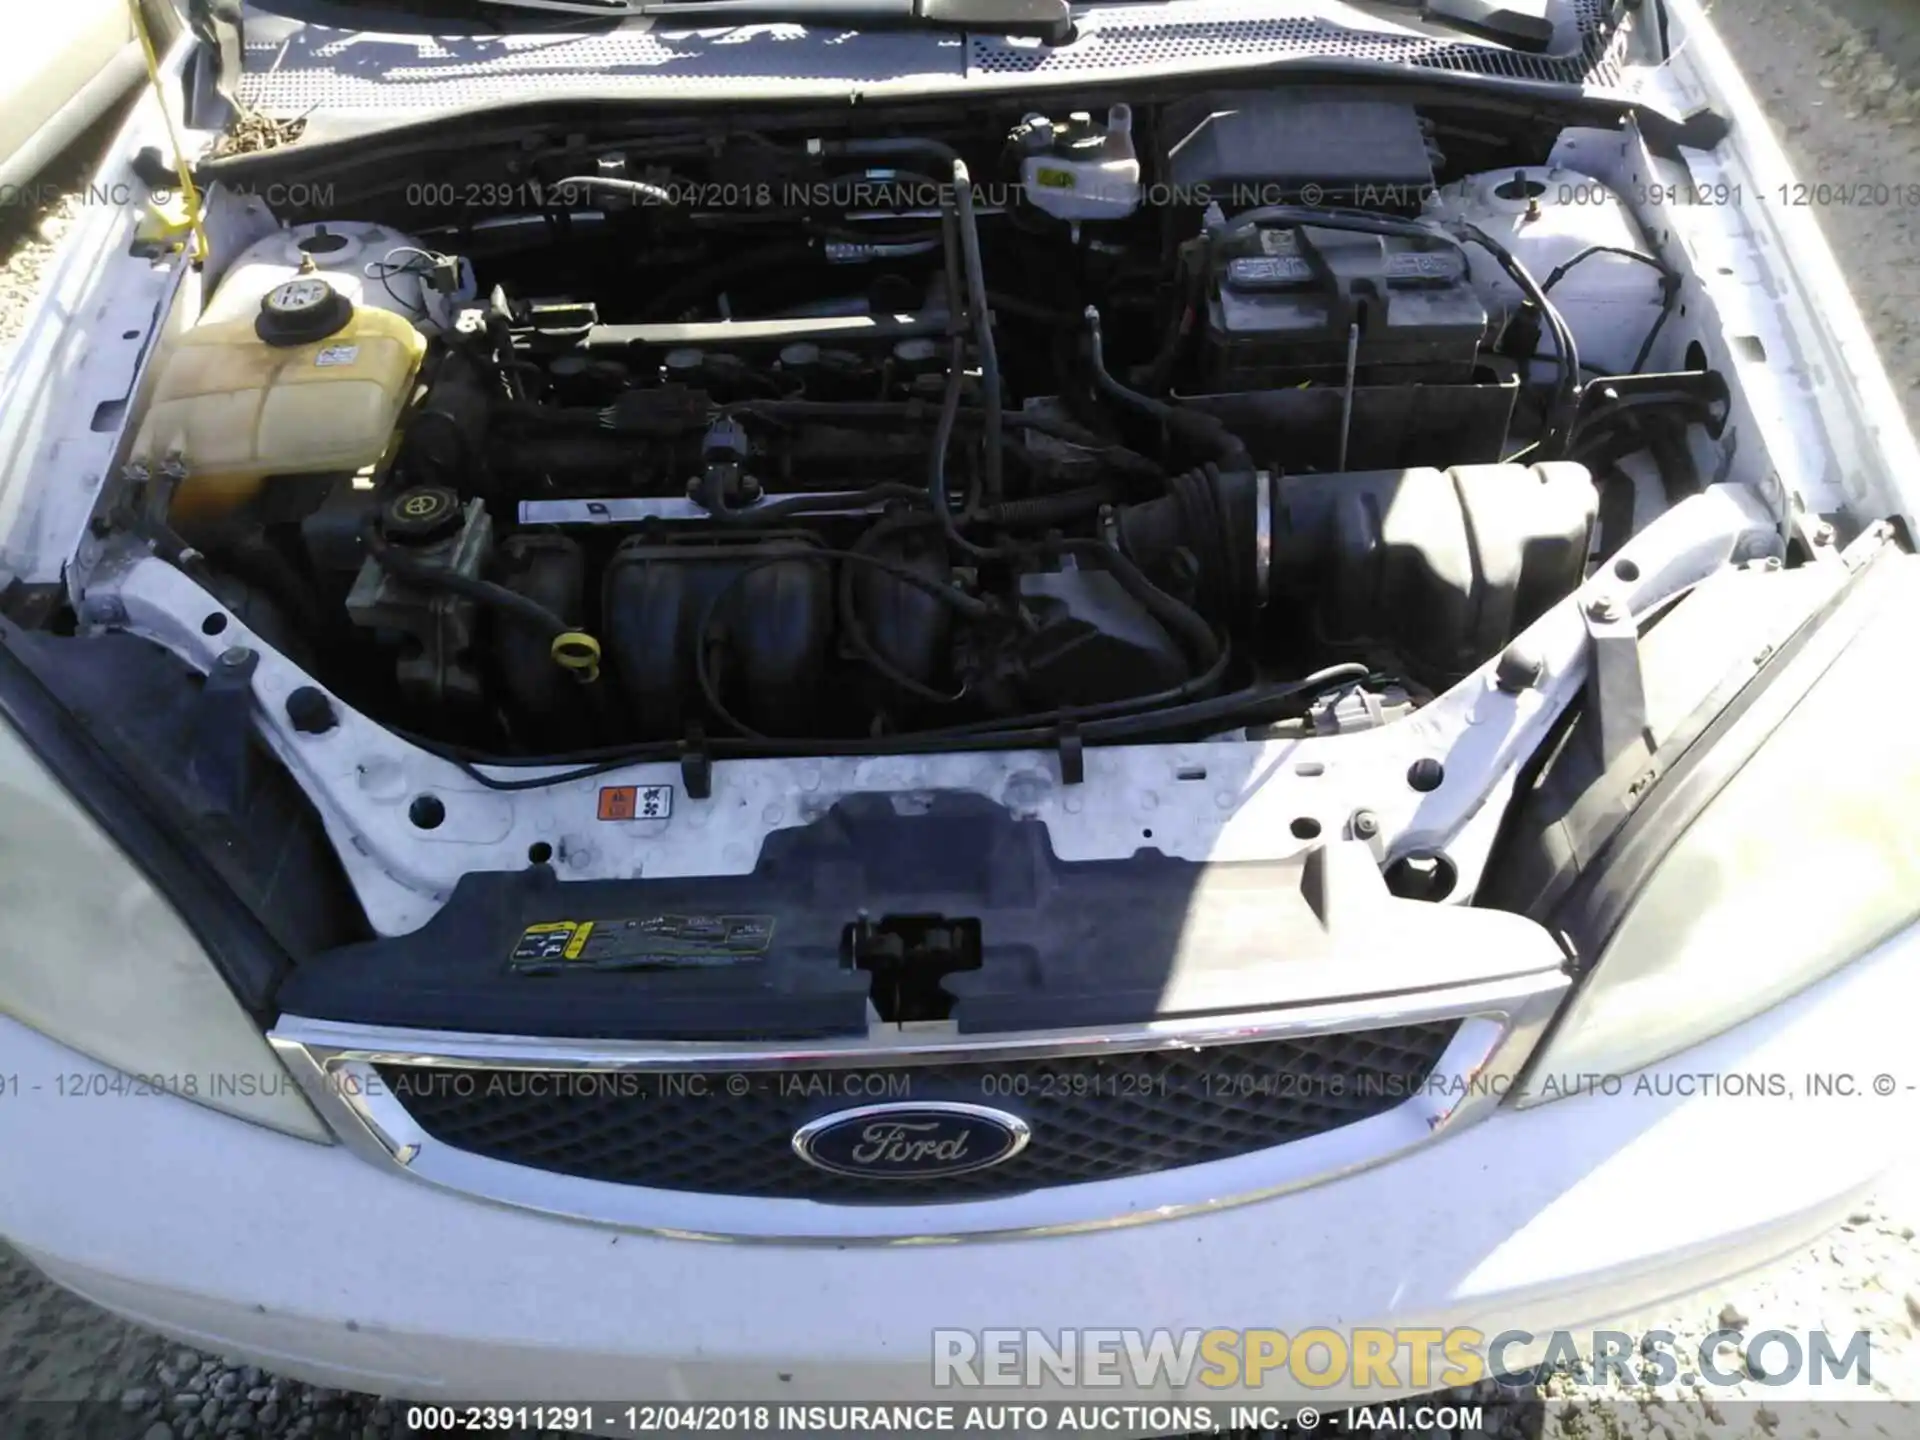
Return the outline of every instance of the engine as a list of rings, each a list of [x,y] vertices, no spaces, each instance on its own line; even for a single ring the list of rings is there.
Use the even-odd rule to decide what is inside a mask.
[[[1007,116],[998,128],[945,136],[744,137],[533,157],[525,188],[540,204],[510,215],[293,222],[228,266],[205,316],[164,368],[133,462],[168,501],[168,523],[230,583],[250,587],[316,673],[355,703],[425,736],[520,756],[724,735],[765,747],[969,746],[1079,727],[1092,737],[1194,733],[1299,719],[1331,680],[1418,696],[1459,679],[1581,582],[1594,545],[1597,488],[1573,436],[1562,322],[1474,196],[1493,193],[1476,175],[1442,189],[1445,160],[1424,117],[1398,102],[1320,91],[1217,94],[1146,111]]]

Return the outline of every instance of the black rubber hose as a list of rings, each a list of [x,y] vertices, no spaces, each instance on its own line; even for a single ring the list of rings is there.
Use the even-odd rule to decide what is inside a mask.
[[[1135,391],[1110,374],[1106,367],[1099,310],[1090,305],[1084,312],[1087,336],[1087,359],[1097,389],[1110,398],[1159,422],[1169,432],[1179,436],[1195,447],[1210,451],[1224,468],[1251,468],[1252,460],[1243,442],[1213,417],[1179,407]]]
[[[1215,240],[1230,239],[1263,225],[1298,226],[1398,237],[1431,239],[1443,233],[1427,222],[1359,210],[1286,205],[1259,206],[1239,213],[1214,236]]]
[[[1458,226],[1459,234],[1488,252],[1535,306],[1554,338],[1559,373],[1555,399],[1550,407],[1540,445],[1543,459],[1562,459],[1571,443],[1579,398],[1580,362],[1573,333],[1538,281],[1512,253],[1477,226],[1464,223]]]
[[[1160,589],[1127,557],[1102,539],[1068,539],[1060,542],[1058,548],[1068,553],[1092,555],[1158,620],[1182,642],[1199,670],[1209,670],[1220,657],[1221,647],[1218,638],[1204,619],[1189,607]]]
[[[293,564],[292,560],[257,528],[240,535],[216,557],[224,569],[243,582],[264,593],[287,614],[297,630],[309,637],[325,635],[342,617],[338,611],[329,613],[310,580]]]
[[[970,326],[980,365],[984,421],[986,427],[983,486],[988,502],[997,502],[1004,494],[1003,432],[1001,427],[1002,385],[980,250],[977,220],[974,212],[970,174],[963,161],[956,158],[953,163],[957,215],[967,289]]]
[[[912,137],[896,137],[821,142],[820,150],[823,154],[862,158],[926,157],[949,167],[954,188],[954,213],[960,249],[968,315],[968,327],[979,357],[983,405],[987,416],[984,487],[988,500],[998,500],[1003,492],[1004,461],[1000,417],[1003,401],[1001,377],[993,334],[969,170],[957,151],[943,142]]]
[[[950,542],[963,553],[978,558],[998,558],[1002,552],[978,545],[962,536],[953,514],[946,478],[946,461],[957,419],[962,381],[962,343],[957,335],[950,341],[949,360],[942,405],[930,449],[927,492],[934,511]]]
[[[1121,498],[1115,486],[1096,485],[1079,489],[1007,502],[982,508],[978,516],[982,521],[1008,528],[1044,527],[1059,524],[1096,511],[1103,505],[1115,503]]]
[[[504,586],[451,572],[425,563],[387,541],[379,532],[376,523],[370,521],[362,533],[369,556],[384,570],[418,586],[458,595],[540,627],[550,637],[578,629],[544,606]]]
[[[960,158],[957,151],[945,142],[923,137],[869,137],[819,142],[819,150],[821,154],[846,156],[852,158],[897,159],[912,157],[929,159],[938,164],[948,166]]]
[[[1028,728],[1039,723],[1055,724],[1069,720],[1079,724],[1091,720],[1131,714],[1181,703],[1204,694],[1213,689],[1224,675],[1231,658],[1231,647],[1223,642],[1219,657],[1207,670],[1167,690],[1070,709],[1010,716],[948,728],[941,733],[955,739],[994,734],[1007,729]]]
[[[1543,291],[1549,292],[1571,271],[1586,260],[1601,255],[1615,255],[1641,263],[1658,271],[1664,280],[1672,278],[1672,271],[1659,257],[1626,247],[1607,244],[1597,244],[1586,247],[1548,273],[1540,285]]]
[[[1175,369],[1197,326],[1201,310],[1206,300],[1210,246],[1204,238],[1183,259],[1191,268],[1185,279],[1182,295],[1156,352],[1145,369],[1145,384],[1147,392],[1156,394],[1165,390],[1171,382]]]
[[[1660,308],[1629,367],[1631,372],[1637,373],[1643,370],[1662,331],[1675,309],[1681,287],[1679,277],[1669,272],[1666,279]]]

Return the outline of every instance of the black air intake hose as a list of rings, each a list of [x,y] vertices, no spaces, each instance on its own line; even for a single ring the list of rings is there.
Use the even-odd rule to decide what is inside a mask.
[[[1202,611],[1224,625],[1237,626],[1252,621],[1264,599],[1259,560],[1262,538],[1258,532],[1260,487],[1271,481],[1250,469],[1223,470],[1211,463],[1169,479],[1167,496],[1115,511],[1120,548],[1149,574],[1164,577],[1175,569],[1177,553],[1184,550],[1193,558],[1195,596]]]

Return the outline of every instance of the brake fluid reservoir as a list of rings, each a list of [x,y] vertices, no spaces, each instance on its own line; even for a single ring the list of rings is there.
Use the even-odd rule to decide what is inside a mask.
[[[1104,124],[1096,123],[1090,112],[1077,112],[1060,124],[1039,115],[1027,115],[1012,138],[1021,153],[1021,190],[1027,202],[1043,213],[1068,222],[1077,234],[1080,222],[1124,219],[1133,213],[1141,201],[1141,169],[1133,144],[1130,106],[1118,103],[1110,107]]]
[[[1525,167],[1471,175],[1438,191],[1426,205],[1429,218],[1471,222],[1509,250],[1539,283],[1592,247],[1615,247],[1587,255],[1554,282],[1548,294],[1572,331],[1582,363],[1605,373],[1623,373],[1631,368],[1664,303],[1663,280],[1658,268],[1614,251],[1654,254],[1626,202],[1602,182],[1563,167]],[[1523,298],[1519,288],[1484,249],[1468,245],[1472,280],[1491,314],[1502,317],[1520,308]]]
[[[172,503],[172,516],[193,521],[217,518],[254,497],[271,476],[359,470],[380,462],[394,441],[400,416],[428,342],[410,320],[393,310],[357,304],[318,273],[268,276],[255,267],[228,275],[201,321],[179,337],[165,356],[130,458],[152,465],[178,454],[186,472]]]

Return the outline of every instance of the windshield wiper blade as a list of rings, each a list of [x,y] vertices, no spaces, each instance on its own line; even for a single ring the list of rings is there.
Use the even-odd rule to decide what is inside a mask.
[[[875,29],[892,28],[978,30],[1000,35],[1032,36],[1054,44],[1065,44],[1074,34],[1069,0],[485,0],[485,4],[600,16],[617,16],[731,25],[788,22],[837,24]]]

